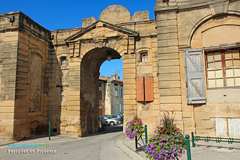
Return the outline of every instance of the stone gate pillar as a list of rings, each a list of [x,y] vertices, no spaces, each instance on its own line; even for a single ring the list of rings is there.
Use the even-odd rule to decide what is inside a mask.
[[[69,135],[71,136],[75,136],[79,137],[82,136],[80,122],[80,60],[79,58],[75,58],[71,57],[69,61],[69,79],[68,95],[67,99],[67,103],[66,107],[62,107],[61,114],[61,134]]]

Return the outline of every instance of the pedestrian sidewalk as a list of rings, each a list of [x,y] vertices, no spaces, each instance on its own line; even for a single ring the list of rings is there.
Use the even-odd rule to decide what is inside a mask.
[[[73,141],[77,139],[82,139],[77,137],[72,137],[61,135],[57,135],[55,136],[51,136],[49,141],[49,137],[47,136],[38,136],[34,138],[31,138],[25,139],[18,141],[6,141],[0,140],[0,148],[4,148],[8,147],[8,144],[21,144],[19,145],[26,144],[51,144],[61,142]]]
[[[220,143],[199,141],[200,142],[196,142],[196,146],[197,147],[193,148],[191,143],[191,154],[192,160],[217,160],[221,159],[226,160],[235,160],[239,159],[240,155],[240,143],[237,143],[229,144],[225,142]],[[18,145],[27,144],[46,144],[50,145],[54,143],[73,141],[79,139],[84,139],[82,138],[78,138],[60,135],[56,135],[58,136],[51,136],[51,140],[49,142],[48,136],[41,136],[29,139],[27,139],[19,141],[12,142],[0,141],[0,148],[7,148],[9,143],[10,144],[20,144]],[[118,139],[116,142],[117,146],[126,154],[130,157],[135,160],[147,160],[145,152],[141,146],[139,144],[137,150],[135,147],[135,140],[133,139],[126,138],[124,139]],[[187,160],[187,153],[186,153],[178,160]],[[83,137],[86,138],[92,138],[90,137]],[[139,143],[142,144],[141,140]]]
[[[195,143],[196,145],[197,146],[193,148],[191,143],[191,159],[194,160],[220,160],[218,159],[227,160],[235,160],[240,159],[240,144],[238,143],[229,144],[225,142],[220,143],[212,142],[208,142],[200,141]],[[133,139],[126,138],[121,140],[123,144],[126,148],[127,150],[133,152],[131,153],[138,156],[142,156],[141,157],[140,159],[147,160],[146,155],[144,151],[141,146],[138,145],[138,149],[135,149],[135,140]],[[187,160],[187,152],[182,155],[182,157],[178,159],[180,160]],[[137,158],[133,157],[131,158],[135,159]],[[123,152],[127,153],[126,151]],[[141,141],[140,144],[142,144]],[[233,146],[233,150],[232,148]]]

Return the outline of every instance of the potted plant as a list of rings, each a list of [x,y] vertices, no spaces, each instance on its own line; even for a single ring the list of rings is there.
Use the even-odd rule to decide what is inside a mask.
[[[163,116],[163,125],[162,127],[158,127],[154,135],[149,137],[146,149],[147,156],[152,160],[167,160],[165,159],[174,160],[179,158],[185,151],[184,151],[186,146],[184,140],[185,140],[185,136],[183,132],[178,128],[177,129],[176,124],[173,124],[174,118],[174,116],[170,117],[169,112],[165,112]],[[173,111],[172,114],[173,116]]]
[[[132,120],[128,122],[127,122],[125,130],[125,132],[128,138],[132,139],[136,136],[140,136],[144,133],[144,129],[142,121],[142,119],[135,117],[136,118],[132,118],[134,119]]]

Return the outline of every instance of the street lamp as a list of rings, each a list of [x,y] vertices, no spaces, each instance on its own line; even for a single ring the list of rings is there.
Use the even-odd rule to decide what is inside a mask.
[[[112,58],[112,56],[110,52],[108,52],[107,56],[107,60],[110,62]]]

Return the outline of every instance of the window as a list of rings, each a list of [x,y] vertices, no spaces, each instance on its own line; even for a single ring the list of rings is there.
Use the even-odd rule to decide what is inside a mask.
[[[121,115],[123,115],[124,109],[124,107],[122,103],[121,105]]]
[[[136,79],[137,89],[137,101],[154,101],[153,92],[153,78],[151,77],[140,77]]]
[[[102,91],[99,91],[99,100],[102,100]]]
[[[112,117],[114,118],[117,118],[117,116],[119,113],[119,105],[116,105],[116,115],[117,113],[116,117]]]
[[[61,57],[60,61],[61,59],[61,66],[66,66],[67,65],[66,61],[66,57],[64,56],[62,57]]]
[[[210,88],[219,87],[223,87],[240,86],[240,56],[239,49],[235,50],[220,51],[214,52],[207,52],[205,57],[206,59],[207,79],[208,87]]]
[[[99,83],[99,87],[102,87],[102,83],[100,81]]]
[[[118,97],[118,88],[115,88],[115,96]]]
[[[141,62],[148,62],[148,56],[147,52],[143,52],[145,53],[141,53]]]
[[[121,87],[120,92],[120,96],[122,99],[123,95],[123,89]]]

